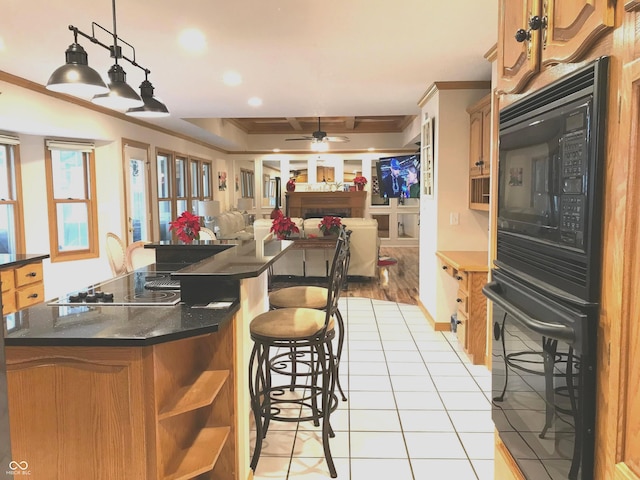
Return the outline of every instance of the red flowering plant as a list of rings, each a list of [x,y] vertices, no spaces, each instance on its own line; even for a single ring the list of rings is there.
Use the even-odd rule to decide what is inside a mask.
[[[340,217],[330,216],[324,216],[320,223],[319,222],[318,228],[322,231],[325,236],[332,235],[339,235],[341,225],[342,225]]]
[[[363,186],[367,184],[368,182],[368,180],[363,176],[359,176],[361,175],[357,176],[353,179],[354,184]]]
[[[179,239],[185,243],[190,243],[199,236],[200,226],[200,218],[185,210],[175,221],[170,222],[170,231],[174,231]]]
[[[299,233],[299,229],[297,225],[292,221],[290,217],[287,217],[282,214],[280,214],[273,219],[272,224],[270,231],[274,233],[280,240],[284,239],[290,236],[295,233]]]

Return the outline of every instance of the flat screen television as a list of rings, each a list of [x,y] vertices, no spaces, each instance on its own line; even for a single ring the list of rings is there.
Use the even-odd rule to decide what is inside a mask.
[[[418,198],[420,194],[420,156],[418,152],[414,154],[380,158],[377,163],[377,171],[380,189],[380,196],[386,198]]]

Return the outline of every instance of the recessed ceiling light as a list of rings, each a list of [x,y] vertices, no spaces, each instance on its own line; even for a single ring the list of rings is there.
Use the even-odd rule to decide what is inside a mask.
[[[273,152],[276,153],[280,152],[280,149],[279,148],[275,148],[274,147]]]
[[[242,82],[242,77],[238,72],[232,71],[226,71],[223,75],[223,81],[225,85],[230,86],[237,86],[241,84]]]
[[[181,46],[186,50],[193,53],[199,53],[205,50],[206,46],[206,39],[203,33],[199,30],[195,28],[189,28],[182,31],[179,35],[178,39]]]
[[[370,147],[369,146],[368,151],[372,152],[376,150],[375,149],[374,147]]]
[[[257,107],[261,106],[263,102],[261,98],[257,97],[251,97],[250,99],[249,97],[248,103],[250,106]]]

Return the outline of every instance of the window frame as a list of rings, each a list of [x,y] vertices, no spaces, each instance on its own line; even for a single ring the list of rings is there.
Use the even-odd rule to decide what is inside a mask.
[[[158,189],[159,174],[158,163],[160,157],[167,159],[167,169],[170,176],[168,184],[168,196],[160,196],[160,190],[157,191],[156,200],[158,211],[158,226],[160,230],[160,203],[168,201],[171,209],[171,217],[172,221],[185,210],[178,208],[178,202],[186,203],[186,209],[190,212],[197,211],[197,202],[204,200],[213,200],[213,160],[209,160],[190,156],[157,147],[156,154],[155,184]],[[178,160],[182,161],[184,167],[181,171],[184,176],[184,191],[182,196],[177,195],[178,188],[177,170]],[[208,178],[205,179],[205,165],[209,168]],[[205,189],[205,180],[209,183]],[[208,195],[204,195],[204,190],[208,191]],[[175,232],[171,236],[175,240]],[[162,230],[159,237],[162,238]],[[194,185],[196,190],[194,193]]]
[[[99,246],[98,233],[96,179],[95,164],[95,152],[93,148],[88,151],[81,151],[84,165],[84,188],[86,199],[54,199],[54,189],[52,148],[45,142],[45,165],[49,227],[50,259],[52,263],[87,259],[99,257]],[[68,251],[60,251],[58,244],[59,233],[58,229],[57,206],[61,204],[77,204],[87,204],[87,237],[89,245],[87,249]],[[57,145],[54,150],[66,151]],[[68,151],[78,150],[70,147]],[[55,141],[63,145],[64,141]]]
[[[14,198],[8,199],[4,199],[0,198],[0,205],[11,205],[14,207],[13,224],[16,254],[25,252],[25,240],[24,217],[21,169],[20,152],[20,145],[18,141],[4,141],[0,135],[0,148],[5,149],[7,161],[7,177],[10,183],[9,187],[12,191],[10,195]]]

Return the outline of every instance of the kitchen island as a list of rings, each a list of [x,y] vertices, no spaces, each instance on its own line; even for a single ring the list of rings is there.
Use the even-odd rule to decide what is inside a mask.
[[[157,263],[132,273],[6,316],[6,345],[9,404],[13,460],[27,463],[32,476],[39,479],[87,478],[96,479],[245,479],[249,477],[249,446],[247,385],[248,320],[267,309],[266,270],[292,243],[273,241],[256,246],[254,242],[242,242],[215,250],[216,255],[193,263],[175,261],[181,246],[158,246]],[[163,300],[155,306],[149,298],[163,298],[164,288],[150,291],[149,284],[164,278],[180,281],[180,300]],[[165,250],[174,256],[168,264]],[[190,272],[199,270],[197,280]]]

